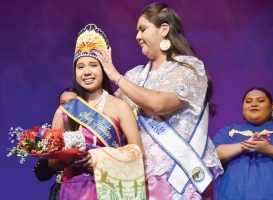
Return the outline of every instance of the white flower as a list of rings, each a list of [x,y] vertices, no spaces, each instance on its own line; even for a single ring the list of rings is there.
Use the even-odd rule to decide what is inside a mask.
[[[65,146],[64,149],[77,148],[81,151],[84,151],[86,148],[84,136],[83,136],[81,128],[77,131],[70,131],[63,133],[63,137]]]

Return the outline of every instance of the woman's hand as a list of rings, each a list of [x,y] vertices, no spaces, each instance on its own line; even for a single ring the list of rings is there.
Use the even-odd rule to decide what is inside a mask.
[[[112,62],[111,49],[111,47],[110,47],[107,53],[102,53],[97,55],[98,59],[100,62],[106,74],[109,78],[111,81],[115,82],[119,79],[121,75],[120,74],[116,69]]]
[[[172,92],[168,92],[158,91],[141,87],[130,81],[125,78],[122,78],[121,74],[117,71],[112,62],[111,53],[111,47],[107,53],[102,53],[98,55],[98,59],[102,65],[103,68],[109,79],[117,84],[118,82],[118,87],[122,90],[123,94],[129,98],[136,104],[148,113],[152,113],[154,115],[166,115],[174,112],[184,107],[188,106],[188,102],[179,99],[176,94]]]
[[[92,158],[89,152],[85,157],[80,160],[78,160],[72,163],[71,166],[71,167],[76,168],[82,168],[87,170],[91,170],[92,169],[92,165],[93,163]]]
[[[254,152],[256,151],[260,153],[267,154],[269,154],[271,157],[273,154],[273,147],[269,142],[267,137],[265,136],[267,135],[259,135],[259,133],[255,133],[253,137],[250,137],[253,139],[244,140],[246,141],[241,142],[243,148],[250,151]]]
[[[48,159],[48,166],[53,169],[55,170],[59,170],[58,169],[66,167],[66,166],[65,162],[57,160],[58,159]]]

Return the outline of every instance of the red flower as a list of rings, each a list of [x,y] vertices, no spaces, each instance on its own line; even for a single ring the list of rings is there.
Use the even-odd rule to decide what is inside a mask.
[[[39,131],[40,127],[41,126],[34,126],[31,130],[36,133]]]
[[[27,130],[17,129],[12,133],[18,134],[16,138],[20,138],[16,147],[14,147],[7,156],[16,155],[22,158],[21,159],[20,162],[23,163],[26,157],[30,155],[45,158],[62,160],[68,163],[72,162],[78,159],[82,158],[82,152],[76,147],[72,146],[68,149],[64,149],[65,145],[63,137],[64,129],[58,129],[52,130],[48,128],[36,126],[31,129]],[[81,144],[85,145],[83,140]]]
[[[62,150],[65,145],[64,146],[64,141],[62,137],[63,132],[64,134],[64,129],[60,129],[52,130],[48,129],[45,131],[44,138],[48,139],[48,143],[49,145],[46,151],[48,153],[60,150]]]

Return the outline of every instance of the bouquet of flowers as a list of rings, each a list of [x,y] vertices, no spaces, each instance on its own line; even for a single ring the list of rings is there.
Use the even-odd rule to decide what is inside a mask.
[[[13,147],[10,151],[7,156],[17,155],[17,156],[21,157],[20,161],[21,165],[25,161],[27,156],[34,156],[42,158],[53,159],[57,159],[66,162],[72,162],[78,159],[83,157],[87,150],[84,137],[82,133],[81,128],[77,131],[67,131],[66,133],[64,129],[60,129],[52,130],[48,124],[41,126],[36,126],[31,129],[27,129],[25,130],[20,127],[12,128],[10,129],[9,134],[10,135],[9,140],[13,143],[17,140],[17,145]]]

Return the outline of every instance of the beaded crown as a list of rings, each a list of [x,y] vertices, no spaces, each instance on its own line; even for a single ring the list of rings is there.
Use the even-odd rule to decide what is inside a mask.
[[[106,53],[109,48],[109,42],[104,32],[94,24],[88,24],[79,32],[76,44],[73,63],[75,64],[75,62],[78,58],[83,57],[93,57],[97,59],[97,55],[101,52]]]

